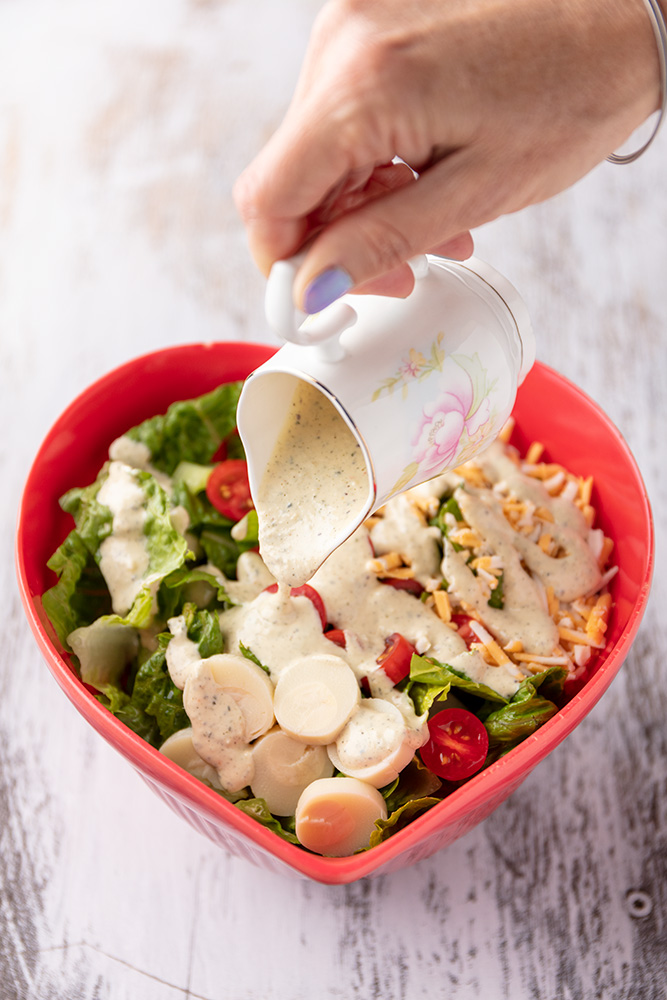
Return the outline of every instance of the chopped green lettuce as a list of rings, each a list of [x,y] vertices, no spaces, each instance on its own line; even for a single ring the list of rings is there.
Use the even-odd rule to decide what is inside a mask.
[[[172,496],[172,504],[184,507],[189,516],[188,536],[194,537],[209,562],[215,565],[227,578],[234,578],[236,574],[236,564],[241,553],[257,546],[258,533],[257,516],[254,510],[249,512],[245,537],[239,540],[232,537],[233,521],[223,516],[211,503],[205,493],[193,493],[185,481],[175,484]]]
[[[42,596],[42,604],[62,644],[66,645],[67,636],[78,628],[91,623],[97,618],[111,611],[110,597],[103,577],[89,550],[78,531],[74,528],[48,561],[48,567],[56,573],[59,578],[58,582]]]
[[[188,542],[175,530],[170,517],[170,504],[166,493],[151,473],[141,470],[134,470],[133,475],[145,497],[143,535],[149,559],[143,585],[135,596],[132,607],[118,617],[118,624],[127,624],[136,627],[144,627],[151,621],[155,593],[161,579],[184,564],[188,551]],[[95,486],[82,491],[68,507],[72,512],[80,532],[85,531],[84,541],[99,563],[101,556],[100,545],[112,532],[112,523],[101,518],[100,513],[109,510],[96,500],[99,488],[108,476],[108,466],[104,467]]]
[[[90,553],[96,558],[101,542],[112,533],[112,514],[108,507],[99,503],[96,496],[108,475],[108,464],[104,464],[95,482],[88,487],[72,489],[61,498],[60,503],[61,508],[73,516],[77,530],[81,539]]]
[[[298,838],[290,828],[290,817],[283,822],[283,817],[277,818],[269,811],[264,799],[258,798],[249,798],[235,803],[236,807],[240,809],[271,830],[283,839],[293,844],[299,844]]]
[[[224,583],[210,573],[197,567],[191,569],[184,565],[164,577],[160,584],[158,595],[159,616],[163,621],[180,614],[186,603],[193,603],[200,607],[207,607],[214,601],[222,608],[234,603],[227,594]]]
[[[128,431],[127,436],[146,445],[151,453],[151,464],[157,469],[172,475],[181,461],[203,465],[209,464],[220,445],[235,429],[237,404],[242,382],[232,382],[220,386],[211,392],[198,398],[172,404],[164,415],[155,416]]]
[[[199,534],[199,542],[206,555],[208,561],[217,567],[227,578],[234,578],[236,574],[236,566],[240,553],[245,550],[231,536],[228,530],[213,528],[207,528]]]
[[[270,669],[258,659],[252,651],[239,640],[239,648],[242,655],[261,668],[265,672],[270,675]]]
[[[158,746],[174,733],[189,726],[189,719],[183,707],[182,691],[174,685],[169,674],[166,661],[166,644],[161,644],[157,651],[144,662],[137,672],[132,690],[131,699],[135,706],[156,720],[159,734]]]
[[[440,802],[440,798],[429,796],[419,798],[410,799],[391,813],[386,820],[380,819],[376,821],[374,829],[370,837],[369,847],[377,846],[398,830],[409,824],[416,816],[428,810]]]
[[[561,666],[554,666],[524,681],[508,704],[488,715],[484,721],[489,737],[489,754],[488,763],[507,752],[534,732],[557,713],[559,707],[549,698],[545,697],[545,693],[558,698],[562,692],[567,670]]]
[[[447,664],[443,664],[431,658],[413,655],[411,662],[409,681],[406,690],[414,702],[416,711],[420,715],[429,710],[435,701],[444,699],[452,686],[480,699],[496,702],[506,703],[507,699],[489,687],[473,680]]]
[[[115,685],[107,685],[100,692],[97,697],[101,704],[140,737],[155,747],[159,747],[161,742],[158,724],[156,719],[145,712],[130,696]]]
[[[504,606],[504,573],[501,573],[497,579],[497,583],[491,594],[487,603],[491,607],[497,609],[502,609]]]
[[[426,768],[418,757],[414,757],[412,761],[404,768],[389,788],[386,796],[384,788],[382,791],[386,801],[388,816],[386,820],[376,820],[375,829],[371,835],[369,847],[379,844],[422,812],[426,811],[442,799],[438,794],[443,784],[439,778]]]

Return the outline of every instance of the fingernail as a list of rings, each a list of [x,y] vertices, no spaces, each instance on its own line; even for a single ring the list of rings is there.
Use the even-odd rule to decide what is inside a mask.
[[[350,276],[343,268],[333,267],[322,272],[312,280],[305,290],[303,298],[304,311],[309,314],[313,314],[322,310],[347,292],[354,285]]]

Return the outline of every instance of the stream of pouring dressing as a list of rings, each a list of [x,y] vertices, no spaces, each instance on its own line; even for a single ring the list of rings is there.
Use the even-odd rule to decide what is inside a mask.
[[[284,423],[254,499],[258,516],[260,553],[270,572],[283,585],[294,587],[306,583],[344,537],[362,513],[368,494],[368,478],[362,449],[343,419],[330,401],[310,383],[298,381]]]

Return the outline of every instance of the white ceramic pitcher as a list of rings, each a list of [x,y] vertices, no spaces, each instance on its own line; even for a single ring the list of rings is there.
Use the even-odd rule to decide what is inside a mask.
[[[357,439],[366,463],[368,494],[364,509],[336,542],[340,544],[362,521],[394,495],[467,461],[496,438],[511,411],[517,389],[534,362],[535,342],[525,305],[511,284],[486,263],[474,258],[459,262],[428,255],[410,263],[416,278],[413,292],[405,299],[366,295],[346,295],[320,313],[309,317],[296,314],[291,293],[298,262],[282,260],[274,265],[267,285],[266,312],[269,324],[287,343],[247,379],[238,406],[238,429],[247,454],[250,485],[254,496],[273,451],[298,380],[310,382],[331,402]]]

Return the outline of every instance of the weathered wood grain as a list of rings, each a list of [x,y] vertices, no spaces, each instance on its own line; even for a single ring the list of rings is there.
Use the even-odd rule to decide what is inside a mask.
[[[653,502],[657,533],[657,573],[644,625],[620,675],[589,717],[485,823],[447,850],[405,872],[338,889],[270,876],[214,848],[169,812],[122,760],[84,724],[48,675],[23,619],[12,571],[15,510],[31,457],[56,414],[93,378],[131,356],[166,344],[216,338],[269,340],[262,316],[262,282],[250,263],[229,194],[234,177],[279,120],[292,88],[317,0],[200,2],[180,0],[86,4],[84,0],[4,0],[0,12],[0,608],[0,999],[94,1000],[305,1000],[311,998],[494,1000],[663,1000],[667,995],[667,708],[666,681],[667,375],[667,131],[648,156],[629,169],[603,165],[570,192],[477,233],[478,251],[513,280],[531,307],[540,358],[571,377],[604,406],[634,450]]]

